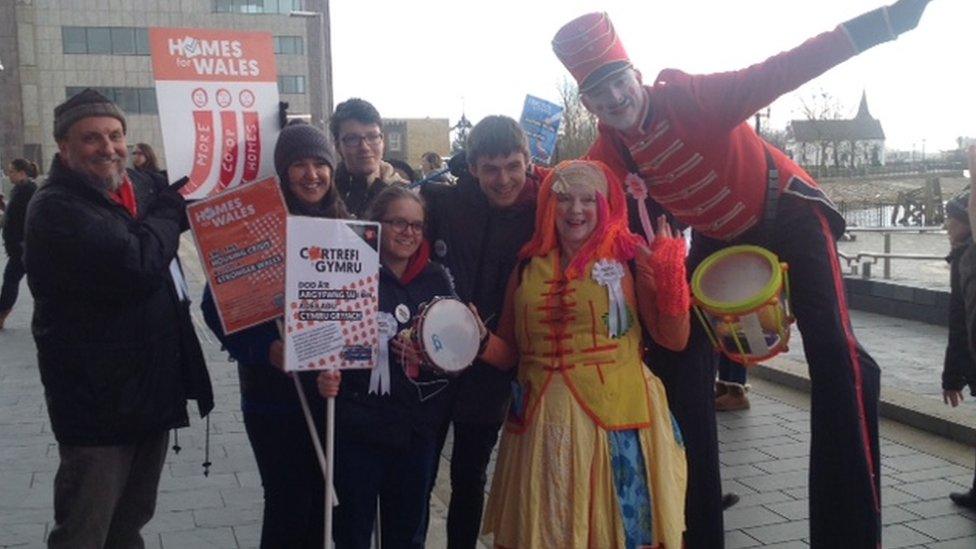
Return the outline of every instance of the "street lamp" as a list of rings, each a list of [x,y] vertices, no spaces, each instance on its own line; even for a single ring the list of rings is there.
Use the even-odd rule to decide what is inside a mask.
[[[297,10],[289,12],[290,17],[309,18],[317,18],[319,22],[319,41],[320,51],[319,68],[320,78],[319,91],[320,97],[317,106],[321,111],[316,114],[313,110],[313,115],[318,114],[316,117],[321,123],[323,130],[327,130],[327,120],[332,111],[332,95],[330,89],[331,75],[331,47],[329,41],[329,31],[330,21],[328,0],[318,0],[322,3],[319,11]]]

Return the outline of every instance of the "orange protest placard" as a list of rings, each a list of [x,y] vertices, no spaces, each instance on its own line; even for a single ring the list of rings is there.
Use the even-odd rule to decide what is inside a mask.
[[[190,224],[205,273],[216,303],[224,332],[230,334],[267,321],[283,315],[285,272],[285,231],[287,211],[276,177],[267,179],[226,191],[214,197],[191,204],[187,209]]]

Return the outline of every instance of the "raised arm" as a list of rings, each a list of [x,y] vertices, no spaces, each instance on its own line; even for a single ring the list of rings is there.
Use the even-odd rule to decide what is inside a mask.
[[[848,59],[878,44],[892,40],[916,26],[929,0],[900,0],[894,4],[873,10],[841,24],[833,30],[814,37],[791,50],[780,53],[752,66],[737,71],[700,75],[691,75],[671,70],[663,71],[658,79],[674,84],[690,93],[695,105],[707,119],[720,128],[731,129],[774,101],[778,97],[795,89]]]

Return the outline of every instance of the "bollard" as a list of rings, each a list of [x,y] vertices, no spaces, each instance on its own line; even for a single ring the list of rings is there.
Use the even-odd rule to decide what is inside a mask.
[[[884,258],[883,276],[885,280],[889,280],[891,276],[890,265],[890,260],[889,256]],[[891,253],[891,233],[884,233],[884,253],[889,254]]]

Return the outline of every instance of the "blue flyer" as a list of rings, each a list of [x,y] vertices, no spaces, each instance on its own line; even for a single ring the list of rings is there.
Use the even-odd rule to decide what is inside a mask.
[[[554,153],[557,140],[558,131],[562,116],[563,110],[561,106],[527,94],[520,121],[520,125],[527,135],[533,163],[549,164]]]

